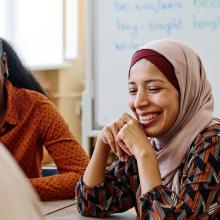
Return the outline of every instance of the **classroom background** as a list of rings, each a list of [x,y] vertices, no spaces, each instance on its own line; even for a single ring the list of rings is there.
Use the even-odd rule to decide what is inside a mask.
[[[126,1],[122,0],[111,0],[107,1],[99,0],[0,0],[0,36],[8,40],[42,85],[48,92],[50,98],[55,104],[69,126],[71,131],[90,155],[98,132],[104,125],[110,122],[124,111],[128,111],[127,102],[127,71],[131,54],[145,42],[162,38],[171,38],[184,41],[199,53],[205,65],[208,77],[212,85],[215,102],[215,116],[220,117],[219,85],[220,76],[218,72],[219,47],[217,43],[220,35],[220,1],[203,1],[199,0],[193,1],[186,0],[182,1],[176,0],[165,1],[133,0]]]
[[[69,126],[71,131],[81,143],[81,94],[84,88],[85,72],[85,15],[85,0],[39,0],[35,1],[21,0],[16,1],[10,0],[0,0],[0,35],[11,43],[25,63],[43,86],[48,92],[51,99],[55,104]],[[45,162],[49,159],[46,155]]]

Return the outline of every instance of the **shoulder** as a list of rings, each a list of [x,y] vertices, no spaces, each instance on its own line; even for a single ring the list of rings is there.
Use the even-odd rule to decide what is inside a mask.
[[[207,157],[204,155],[214,155],[214,157],[218,160],[220,152],[220,120],[217,120],[216,123],[207,127],[197,135],[191,146],[187,155],[187,160],[188,162],[191,161],[197,157],[201,157],[202,158]]]
[[[201,146],[213,144],[219,144],[220,138],[220,121],[219,119],[215,119],[212,124],[213,125],[208,126],[202,131],[199,133],[195,139],[192,144],[192,147],[195,149],[199,148]]]
[[[47,97],[40,93],[28,89],[18,88],[14,87],[13,90],[14,90],[11,98],[11,101],[15,107],[19,115],[27,116],[28,115],[36,113],[39,115],[43,115],[46,113],[52,113],[57,114],[57,111],[55,106]]]
[[[19,100],[26,100],[26,102],[30,102],[34,103],[41,102],[47,102],[49,101],[47,97],[40,93],[32,90],[22,88],[18,88],[14,87],[17,95],[15,96],[18,96]]]
[[[19,104],[23,106],[23,107],[26,106],[30,109],[31,107],[35,107],[37,108],[41,106],[42,105],[53,105],[53,103],[44,95],[38,92],[31,90],[27,89],[19,88],[14,87],[15,94],[16,100],[15,99],[16,105],[17,107]]]
[[[220,175],[219,171],[220,167],[219,165],[220,157],[220,122],[215,124],[207,127],[202,131],[198,134],[191,146],[182,165],[183,165],[182,174],[181,172],[182,183],[183,183],[182,187],[185,187],[185,184],[200,183],[204,183],[210,185],[217,186],[220,179]],[[208,185],[202,185],[206,187]]]

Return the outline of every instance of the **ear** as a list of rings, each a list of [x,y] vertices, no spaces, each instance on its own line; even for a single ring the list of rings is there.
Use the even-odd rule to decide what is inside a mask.
[[[7,56],[6,52],[4,52],[1,59],[1,69],[3,73],[7,72],[8,70],[8,65]]]

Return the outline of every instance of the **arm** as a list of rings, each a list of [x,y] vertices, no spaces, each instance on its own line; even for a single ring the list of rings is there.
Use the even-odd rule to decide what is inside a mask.
[[[120,119],[114,121],[103,129],[100,133],[97,139],[96,145],[90,162],[84,174],[83,179],[84,183],[89,187],[92,187],[100,184],[104,181],[105,175],[106,166],[109,153],[111,149],[119,158],[128,159],[128,155],[131,155],[129,151],[124,150],[126,151],[123,152],[116,141],[116,138],[118,133],[120,129]],[[93,174],[96,173],[96,175]]]
[[[219,137],[217,136],[211,138],[205,142],[200,143],[199,150],[192,149],[186,161],[181,183],[181,191],[179,195],[173,192],[166,187],[161,185],[156,187],[144,194],[139,198],[140,202],[140,211],[142,219],[149,218],[158,218],[164,216],[177,219],[193,219],[197,218],[206,219],[210,218],[210,215],[214,215],[214,213],[220,212],[219,196],[220,188],[219,182],[220,180],[220,150]]]
[[[217,204],[217,193],[220,189],[219,181],[220,177],[219,150],[220,147],[219,142],[219,136],[217,133],[214,139],[213,135],[207,142],[200,142],[200,151],[194,149],[194,155],[186,162],[187,166],[187,172],[183,175],[188,177],[181,186],[182,190],[179,196],[178,194],[172,192],[164,186],[162,186],[162,182],[159,171],[155,154],[147,138],[144,139],[144,133],[136,120],[127,114],[123,114],[123,118],[125,124],[118,134],[117,140],[122,140],[136,158],[138,166],[141,188],[143,196],[140,199],[140,213],[141,219],[149,218],[156,219],[159,215],[160,218],[167,217],[185,219],[194,218],[199,215],[208,215],[217,210],[217,206],[220,210],[220,204]]]
[[[39,127],[40,133],[39,139],[41,139],[46,148],[53,159],[58,169],[59,173],[58,175],[46,177],[35,178],[31,179],[32,184],[35,188],[40,196],[42,200],[46,200],[65,199],[74,197],[74,190],[76,183],[78,179],[83,173],[87,165],[88,161],[88,157],[80,145],[75,138],[71,134],[67,125],[52,103],[46,100],[39,105],[37,110],[42,112],[42,117],[39,121]]]
[[[99,135],[96,144],[92,157],[82,179],[78,183],[76,189],[76,195],[78,199],[78,209],[82,215],[103,217],[111,213],[123,211],[131,207],[134,203],[134,194],[132,194],[127,175],[128,173],[125,172],[127,165],[125,163],[118,161],[118,163],[111,166],[106,172],[106,164],[110,149],[114,152],[120,157],[127,160],[129,152],[128,152],[127,156],[124,151],[124,155],[115,139],[120,129],[120,120],[116,120],[102,130]],[[137,168],[135,173],[129,170],[131,178],[136,175],[137,177]]]
[[[136,161],[134,157],[130,157],[127,162],[123,162],[119,160],[111,165],[105,172],[105,176],[104,180],[101,184],[91,187],[89,187],[84,183],[82,177],[78,182],[76,188],[76,197],[78,201],[77,206],[78,210],[82,215],[86,216],[101,217],[105,217],[109,215],[109,214],[121,212],[128,210],[136,204],[135,194],[139,185],[138,171]]]
[[[83,180],[86,185],[90,187],[101,184],[104,181],[105,177],[105,173],[107,162],[108,157],[110,150],[111,149],[107,146],[98,138],[96,144],[92,157],[87,167],[83,177]],[[95,172],[95,176],[94,174]]]
[[[120,146],[123,146],[121,147],[127,146],[127,147],[132,154],[136,157],[139,172],[140,184],[142,193],[146,193],[154,187],[162,184],[161,176],[159,170],[156,154],[147,137],[144,131],[140,125],[139,122],[129,115],[130,114],[125,113],[124,115],[123,113],[122,120],[124,121],[124,125],[121,129],[117,136],[117,141],[123,142],[125,144]]]
[[[125,113],[119,121],[114,122],[105,128],[101,133],[99,139],[98,137],[96,148],[92,158],[83,178],[78,184],[76,188],[76,192],[78,199],[78,208],[82,215],[103,217],[111,213],[124,211],[132,207],[135,203],[135,196],[137,189],[137,182],[139,182],[138,173],[138,169],[141,177],[141,187],[142,191],[149,190],[155,185],[161,185],[161,180],[154,151],[151,146],[146,136],[137,121]],[[110,146],[114,153],[117,149],[116,144],[118,144],[125,154],[122,159],[125,163],[125,167],[121,168],[113,168],[114,171],[110,177],[105,172],[106,161],[110,149],[105,149]],[[136,162],[134,166],[130,166],[130,160],[127,161],[127,157],[133,154],[138,161],[138,168]],[[135,121],[135,123],[129,123],[123,119],[125,114],[129,120]],[[135,172],[130,171],[135,167]],[[120,172],[124,172],[123,176]],[[125,121],[121,123],[122,119]],[[147,177],[149,180],[145,181]],[[94,175],[95,172],[98,175]],[[153,167],[152,162],[154,162]]]

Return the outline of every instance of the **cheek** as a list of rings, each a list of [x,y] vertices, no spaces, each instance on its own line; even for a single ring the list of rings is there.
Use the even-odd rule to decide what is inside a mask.
[[[163,94],[159,94],[152,96],[150,99],[150,100],[152,104],[153,105],[163,109],[164,109],[165,107],[166,109],[169,104],[167,97],[168,96],[164,96]]]
[[[179,113],[180,107],[180,103],[179,98],[180,100],[179,94],[175,94],[177,95],[174,95],[172,101],[171,99],[171,103],[173,103],[172,107],[173,111],[173,112],[176,116],[176,118]]]
[[[169,104],[167,103],[166,107],[169,120],[172,123],[174,123],[178,116],[179,112],[179,99],[177,98],[172,98],[174,99],[170,99]]]
[[[130,109],[134,112],[136,111],[136,110],[134,106],[134,100],[132,98],[128,98],[128,105]]]

